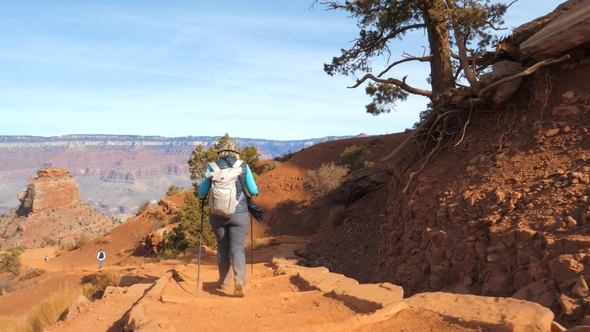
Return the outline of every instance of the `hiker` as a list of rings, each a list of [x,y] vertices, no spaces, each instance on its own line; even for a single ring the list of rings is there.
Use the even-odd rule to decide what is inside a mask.
[[[48,258],[47,254],[44,259],[46,264],[47,263],[48,263],[49,258]]]
[[[98,251],[97,259],[99,263],[99,269],[101,269],[103,264],[103,261],[106,257],[106,255],[102,249],[100,249],[99,253]]]
[[[247,282],[246,278],[247,272],[244,245],[246,235],[248,228],[249,218],[246,200],[242,185],[243,182],[251,195],[258,195],[258,189],[251,170],[248,165],[240,160],[235,141],[219,142],[215,147],[219,159],[209,165],[205,172],[205,176],[199,188],[198,193],[203,203],[208,194],[210,195],[209,221],[216,238],[217,246],[217,258],[219,277],[217,288],[223,290],[228,288],[232,280],[231,266],[234,276],[234,296],[244,297],[244,288]],[[213,168],[226,169],[232,167],[236,162],[241,163],[241,179],[235,180],[235,192],[237,203],[234,213],[225,217],[215,216],[212,206],[212,196],[209,192],[212,186],[211,173]]]

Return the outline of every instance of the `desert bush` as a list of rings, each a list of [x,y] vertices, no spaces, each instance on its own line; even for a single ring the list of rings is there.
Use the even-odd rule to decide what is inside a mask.
[[[11,272],[15,276],[19,276],[21,267],[20,254],[27,248],[24,246],[20,246],[14,247],[8,249],[0,255],[0,273]]]
[[[42,247],[47,246],[52,246],[56,245],[57,242],[49,237],[47,236],[45,236],[41,239],[43,239],[43,243],[41,245]]]
[[[111,242],[112,240],[112,238],[108,235],[104,235],[100,237],[96,240],[97,245],[98,244],[107,244]]]
[[[46,271],[45,269],[37,267],[29,267],[31,268],[27,268],[23,274],[19,277],[19,281],[23,281],[29,279],[39,276],[45,273]]]
[[[58,293],[53,294],[48,298],[42,301],[32,309],[28,316],[27,321],[32,331],[41,331],[46,327],[51,326],[57,323],[62,315],[67,312],[69,306],[75,299],[79,293],[79,291],[74,289],[66,288],[66,289]]]
[[[274,169],[279,165],[281,164],[281,162],[274,160],[265,165],[262,171],[262,175],[263,174]]]
[[[342,166],[338,166],[333,163],[328,164],[322,164],[322,166],[316,169],[308,171],[308,176],[304,181],[304,185],[315,195],[321,197],[326,195],[340,186],[344,177],[346,176],[348,169]]]
[[[98,289],[104,291],[107,286],[118,286],[120,282],[122,273],[119,269],[111,268],[105,268],[107,269],[102,269],[98,275],[95,279],[93,283],[95,284]]]
[[[182,188],[175,185],[171,185],[167,191],[166,194],[166,196],[172,196],[178,194],[182,191]]]
[[[2,276],[0,276],[0,295],[4,295],[4,294],[16,291],[15,278],[14,274],[10,273],[9,273]]]
[[[149,208],[151,203],[150,202],[149,200],[144,200],[140,205],[138,209],[137,216],[138,216],[144,212]]]
[[[102,294],[108,286],[118,286],[120,282],[122,274],[120,270],[110,267],[101,270],[97,276],[89,283],[85,283],[82,288],[82,294],[88,298],[92,299],[98,294]]]
[[[81,292],[82,294],[83,295],[89,299],[93,299],[94,293],[95,295],[98,291],[97,287],[92,283],[84,283],[82,286]]]
[[[152,228],[151,226],[152,231],[154,231],[162,228],[167,225],[167,222],[163,219],[156,219],[152,221]]]
[[[341,226],[346,216],[346,206],[344,205],[337,205],[331,209],[328,215],[327,220],[328,224],[336,227]]]
[[[365,146],[360,146],[354,145],[346,148],[341,155],[341,165],[348,167],[349,174],[357,170],[367,167],[372,166],[374,163],[365,160],[365,156],[370,152],[369,148]]]
[[[79,249],[83,247],[90,239],[90,238],[87,234],[83,233],[76,237],[75,239],[75,243],[73,249]]]
[[[379,137],[373,137],[368,140],[367,145],[372,146],[376,145],[377,144],[381,141],[381,138]]]
[[[141,244],[142,240],[146,237],[147,233],[148,232],[142,229],[137,229],[133,232],[132,236],[132,240],[135,248],[136,248]]]
[[[284,153],[281,155],[274,158],[275,161],[284,162],[290,159],[294,156],[295,152],[293,152],[289,151],[288,153]]]

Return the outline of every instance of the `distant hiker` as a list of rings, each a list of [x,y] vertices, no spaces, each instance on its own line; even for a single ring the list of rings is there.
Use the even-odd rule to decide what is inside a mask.
[[[49,258],[48,258],[47,254],[44,259],[46,264],[47,263],[48,263]]]
[[[232,280],[232,269],[234,276],[234,296],[244,297],[244,287],[247,282],[246,278],[247,274],[246,261],[244,246],[245,239],[248,228],[249,218],[246,200],[241,182],[245,184],[248,191],[251,195],[258,195],[258,189],[251,170],[247,164],[240,159],[235,142],[232,140],[219,143],[214,147],[219,159],[209,165],[205,172],[205,178],[200,185],[198,193],[203,202],[206,196],[210,196],[210,206],[209,221],[216,238],[217,246],[217,257],[219,276],[218,289],[224,290],[228,288]],[[214,201],[218,195],[211,192],[217,184],[217,176],[220,170],[225,170],[226,175],[233,177],[232,171],[227,169],[234,167],[242,171],[236,171],[242,182],[234,180],[235,188],[230,189],[235,193],[236,207],[233,213],[223,216],[222,207],[217,213],[215,207],[218,203]]]
[[[103,261],[106,257],[106,255],[102,249],[100,249],[99,253],[98,251],[97,259],[99,263],[99,268],[102,268],[103,262]]]

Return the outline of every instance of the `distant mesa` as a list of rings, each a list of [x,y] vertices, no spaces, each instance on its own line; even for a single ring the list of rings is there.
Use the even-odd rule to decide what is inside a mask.
[[[9,213],[0,215],[0,244],[4,248],[20,245],[24,245],[30,248],[40,247],[53,241],[58,244],[73,247],[82,240],[94,238],[110,230],[117,224],[115,220],[93,209],[82,201],[77,182],[70,174],[70,170],[63,168],[47,167],[37,170],[37,177],[30,180],[25,191],[21,191],[16,195],[20,202],[18,206],[12,209]]]
[[[37,213],[46,210],[57,210],[66,209],[76,205],[82,199],[75,179],[69,175],[69,169],[49,167],[40,169],[37,173],[37,177],[31,180],[28,185],[26,191],[22,191],[17,194],[17,197],[21,203],[20,207],[17,213],[20,215],[28,215],[31,213]]]

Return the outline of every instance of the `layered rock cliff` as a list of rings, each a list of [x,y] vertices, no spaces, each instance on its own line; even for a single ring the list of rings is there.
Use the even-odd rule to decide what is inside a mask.
[[[58,244],[65,246],[73,246],[81,241],[98,236],[106,232],[116,225],[116,221],[84,204],[81,200],[81,196],[75,179],[69,175],[68,169],[50,167],[39,170],[36,177],[29,182],[27,190],[18,193],[17,197],[20,201],[20,205],[8,213],[0,216],[0,242],[3,248],[19,245],[24,245],[30,248]]]
[[[58,209],[65,209],[73,206],[80,201],[81,196],[76,182],[69,174],[69,170],[57,168],[45,168],[37,171],[37,177],[30,181],[26,191],[18,194],[22,203],[19,212],[25,215],[41,212],[45,210]]]
[[[19,204],[15,197],[16,193],[25,189],[29,180],[34,177],[38,169],[48,167],[59,167],[68,169],[77,182],[84,202],[103,212],[121,219],[136,213],[139,206],[144,200],[155,201],[162,197],[172,184],[186,189],[191,186],[187,161],[196,146],[202,144],[207,147],[216,142],[218,137],[185,137],[169,138],[157,136],[105,135],[65,135],[56,137],[12,136],[0,136],[0,214],[6,213]],[[242,138],[235,138],[239,147],[256,146],[262,159],[267,159],[304,148],[322,142],[346,137],[325,137],[316,139],[284,141]]]

